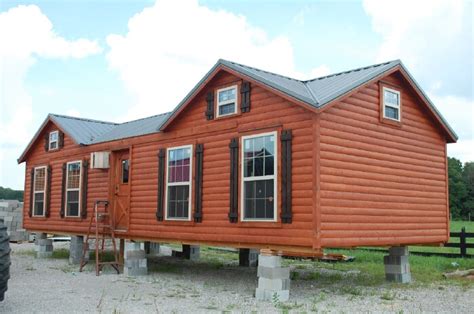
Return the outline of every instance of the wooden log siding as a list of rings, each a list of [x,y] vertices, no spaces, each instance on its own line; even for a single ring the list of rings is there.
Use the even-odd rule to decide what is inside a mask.
[[[51,197],[51,192],[52,172],[52,167],[53,166],[49,165],[47,167],[47,176],[46,187],[45,208],[45,212],[44,214],[46,218],[50,217]]]
[[[194,188],[195,194],[194,220],[196,222],[202,222],[202,192],[203,170],[203,153],[204,149],[203,144],[196,144],[195,154],[196,158],[195,159],[195,184]]]
[[[229,144],[230,152],[230,194],[229,215],[228,215],[230,223],[236,223],[238,220],[238,195],[239,169],[238,165],[239,165],[239,138],[233,138]]]
[[[241,86],[241,112],[243,113],[250,112],[250,82],[243,82]]]
[[[387,79],[400,87],[402,103],[401,114],[402,127],[394,127],[380,123],[379,90],[378,84],[372,84],[325,112],[321,117],[321,236],[322,246],[388,245],[395,241],[399,244],[441,242],[446,240],[447,209],[446,163],[443,149],[445,142],[439,131],[404,82],[393,74]]]
[[[446,171],[440,168],[445,165],[444,155],[445,141],[421,108],[418,100],[406,91],[402,81],[402,128],[379,124],[378,84],[374,84],[361,90],[317,116],[256,84],[252,84],[251,112],[210,121],[202,114],[207,110],[206,92],[221,86],[228,86],[242,79],[221,71],[191,102],[165,132],[89,146],[78,146],[65,133],[63,149],[45,154],[41,139],[28,155],[25,185],[25,204],[29,204],[31,185],[29,176],[33,165],[51,164],[53,169],[50,219],[30,219],[26,210],[23,224],[27,230],[63,234],[83,234],[87,232],[87,220],[69,218],[61,219],[59,213],[62,207],[61,194],[61,165],[65,162],[87,158],[91,152],[130,147],[132,161],[129,230],[123,237],[155,241],[174,241],[246,247],[257,247],[289,248],[302,251],[331,246],[382,245],[413,243],[440,243],[447,239]],[[230,180],[229,141],[247,135],[292,129],[292,223],[229,222]],[[156,155],[160,148],[204,144],[202,183],[202,207],[205,217],[200,224],[193,221],[156,221],[158,168]],[[89,169],[88,206],[93,206],[94,199],[108,199],[109,170]],[[280,217],[282,207],[281,176],[278,181],[277,209]],[[361,143],[362,149],[352,145],[353,141]],[[282,163],[278,162],[278,173],[282,173]],[[45,132],[58,129],[49,125]],[[428,166],[419,160],[430,162]]]
[[[158,190],[157,199],[157,203],[156,218],[158,221],[162,221],[164,216],[164,204],[165,182],[165,166],[166,158],[165,160],[166,153],[166,149],[160,149],[158,155],[158,173],[157,192]]]
[[[282,189],[281,187],[282,195],[281,218],[282,223],[292,223],[292,158],[291,160],[292,150],[291,144],[292,138],[292,134],[291,130],[283,130],[281,136],[281,161],[282,159],[281,168],[281,181]]]

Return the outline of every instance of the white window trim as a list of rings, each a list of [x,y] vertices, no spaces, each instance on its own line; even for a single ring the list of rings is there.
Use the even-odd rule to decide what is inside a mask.
[[[382,90],[383,110],[383,116],[386,120],[387,119],[399,122],[401,121],[401,96],[400,91],[395,90],[384,86]],[[385,101],[385,91],[388,91],[394,93],[398,95],[398,106],[395,106],[390,104],[386,104]],[[385,111],[385,107],[389,107],[391,108],[398,109],[398,119],[396,119],[386,116]]]
[[[81,217],[81,198],[82,176],[82,171],[83,171],[82,167],[82,163],[81,159],[76,161],[72,161],[67,163],[66,168],[66,180],[65,185],[66,183],[65,190],[65,194],[66,192],[65,198],[65,202],[64,206],[65,210],[65,214],[64,212],[65,217],[71,217],[76,218]],[[80,170],[79,177],[79,188],[69,188],[67,187],[69,174],[68,167],[70,164],[74,164],[75,163],[79,163]],[[79,191],[78,200],[78,215],[76,216],[68,215],[68,206],[67,208],[68,200],[68,192],[70,191]]]
[[[276,131],[270,132],[250,135],[241,137],[241,181],[241,193],[240,197],[241,203],[240,207],[241,215],[241,221],[246,222],[277,222],[278,192],[278,166],[279,162],[278,153],[278,132]],[[274,135],[274,174],[269,176],[265,176],[245,178],[244,175],[244,143],[246,139],[255,138],[265,136]],[[244,203],[244,182],[251,181],[266,180],[273,179],[274,181],[274,219],[245,219],[244,210],[245,210]]]
[[[167,148],[166,153],[166,168],[165,191],[165,220],[174,221],[191,221],[191,215],[193,199],[192,187],[193,177],[193,145],[185,145],[183,146],[171,147]],[[169,151],[179,149],[185,149],[190,148],[190,169],[189,182],[179,182],[169,183]],[[184,218],[168,217],[168,186],[185,186],[189,184],[189,190],[188,213],[188,217]]]
[[[216,93],[217,99],[217,108],[216,117],[223,117],[232,115],[237,113],[238,99],[238,88],[237,84],[232,86],[226,87],[227,88],[218,89]],[[231,89],[235,89],[235,100],[229,100],[221,102],[219,100],[219,93],[224,91],[231,90]],[[225,114],[219,114],[219,107],[233,102],[235,103],[234,112]]]
[[[49,137],[48,150],[55,150],[59,149],[59,131],[54,131],[49,133]],[[55,141],[51,141],[51,136],[52,134],[56,134],[57,136]],[[54,148],[51,147],[51,145],[53,142],[56,143],[56,147]]]
[[[47,184],[47,178],[48,174],[46,166],[40,166],[38,167],[34,167],[34,176],[33,185],[32,187],[33,191],[32,208],[33,208],[32,212],[32,216],[35,217],[45,217],[45,208]],[[45,179],[44,185],[44,189],[42,192],[40,191],[35,191],[36,179],[36,170],[38,169],[45,169],[45,176],[44,181]],[[35,212],[35,206],[36,194],[38,193],[43,193],[43,215],[36,215]]]

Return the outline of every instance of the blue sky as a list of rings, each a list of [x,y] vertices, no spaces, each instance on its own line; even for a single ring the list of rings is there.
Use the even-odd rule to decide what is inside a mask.
[[[23,188],[24,167],[16,165],[16,160],[49,112],[116,121],[124,121],[171,110],[218,58],[224,58],[298,78],[310,78],[384,61],[400,58],[460,136],[459,144],[449,146],[449,154],[465,161],[474,160],[473,63],[472,2],[450,1],[417,2],[413,1],[262,1],[255,5],[253,1],[168,1],[2,1],[0,5],[0,48],[0,94],[0,186]]]

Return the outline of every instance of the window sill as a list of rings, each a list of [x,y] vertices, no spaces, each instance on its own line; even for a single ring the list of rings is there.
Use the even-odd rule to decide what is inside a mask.
[[[240,227],[245,228],[273,228],[277,229],[282,228],[282,224],[281,221],[240,221],[236,224]]]
[[[402,122],[400,121],[395,120],[387,118],[381,117],[380,120],[381,123],[392,126],[400,128],[402,127]]]
[[[162,225],[181,226],[187,226],[187,227],[196,225],[194,224],[196,223],[192,220],[169,220],[165,219],[162,221],[158,221],[158,223]]]
[[[241,116],[243,114],[239,111],[237,112],[232,114],[217,116],[217,113],[214,120],[217,121],[217,120],[221,120],[230,118],[237,117]]]

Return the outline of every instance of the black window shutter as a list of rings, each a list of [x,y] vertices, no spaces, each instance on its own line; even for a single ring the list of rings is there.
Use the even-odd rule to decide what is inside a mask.
[[[62,179],[61,198],[60,217],[63,218],[65,217],[65,210],[66,206],[65,202],[66,186],[66,176],[67,164],[65,163],[63,163],[62,168]]]
[[[87,216],[87,202],[88,176],[88,172],[89,164],[88,160],[83,160],[82,165],[82,176],[81,197],[81,218],[85,219]]]
[[[292,130],[283,130],[281,136],[281,142],[282,150],[281,154],[282,188],[282,202],[281,219],[282,223],[292,223]]]
[[[46,152],[49,151],[49,133],[46,133],[44,136],[44,149]]]
[[[239,142],[238,138],[233,138],[229,144],[230,152],[230,200],[229,221],[232,223],[236,223],[238,220],[238,165],[239,159],[238,154],[239,146]]]
[[[196,157],[195,174],[195,201],[194,222],[202,222],[202,192],[203,170],[203,144],[197,144],[195,152]]]
[[[29,217],[32,217],[33,209],[34,204],[33,204],[34,186],[34,182],[35,168],[32,168],[31,171],[31,181],[30,190],[30,198],[29,211],[28,213]]]
[[[250,110],[250,82],[243,82],[241,86],[241,111],[242,113],[249,112]]]
[[[47,168],[47,175],[46,188],[46,192],[45,213],[45,217],[50,217],[50,211],[51,193],[51,189],[52,173],[52,169],[51,165],[48,165]]]
[[[165,168],[165,161],[166,149],[160,149],[158,155],[158,185],[157,206],[156,217],[158,221],[163,221],[164,192]]]
[[[60,149],[64,147],[64,133],[60,131],[58,133],[58,148]]]
[[[209,91],[207,94],[206,98],[207,104],[207,109],[205,113],[207,120],[212,120],[214,117],[214,95],[213,91]]]

